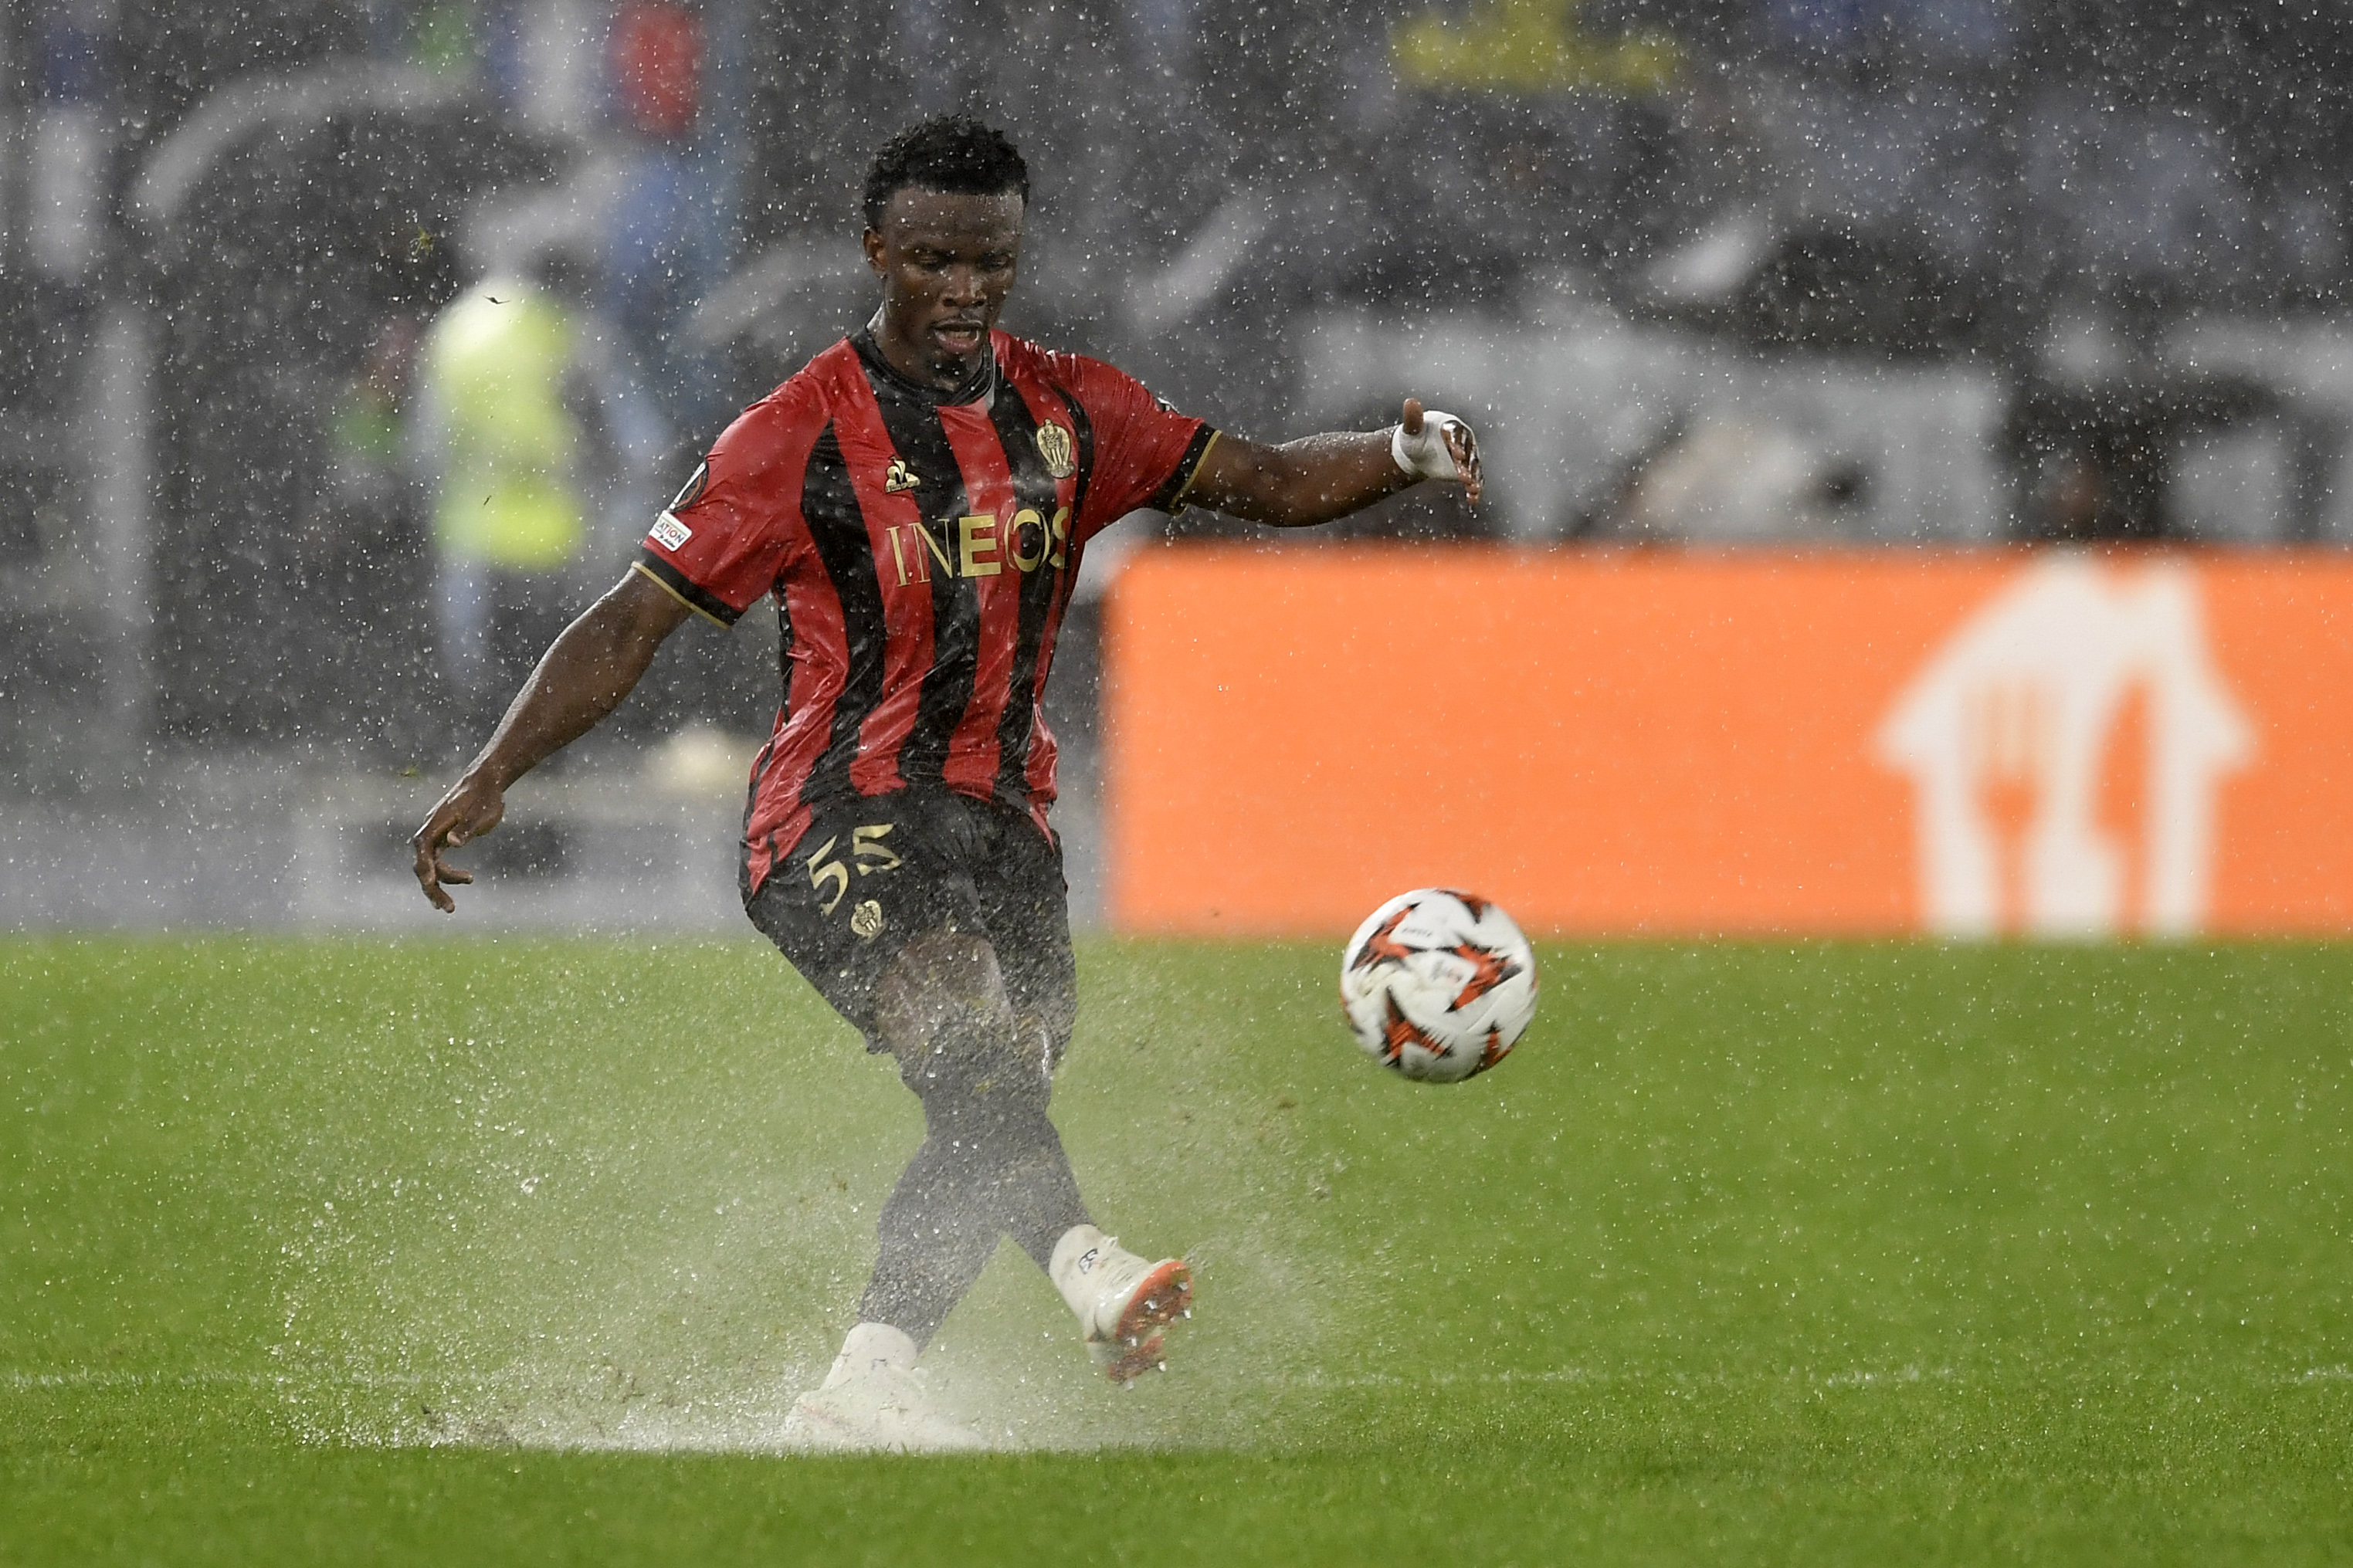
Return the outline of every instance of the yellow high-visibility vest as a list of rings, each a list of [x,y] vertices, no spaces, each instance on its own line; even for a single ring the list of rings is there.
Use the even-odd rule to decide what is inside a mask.
[[[578,551],[584,533],[583,507],[571,477],[582,431],[563,403],[563,381],[573,356],[575,326],[559,304],[517,281],[476,284],[435,321],[425,350],[423,373],[442,413],[442,489],[436,515],[440,547],[450,556],[512,570],[543,570],[563,565]]]

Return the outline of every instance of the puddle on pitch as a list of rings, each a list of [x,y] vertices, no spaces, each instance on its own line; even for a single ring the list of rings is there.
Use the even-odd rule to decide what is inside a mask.
[[[873,1258],[873,1219],[921,1133],[920,1117],[885,1065],[813,1047],[806,1063],[664,1058],[664,1072],[647,1073],[634,1042],[600,1041],[593,1029],[567,1034],[561,1053],[486,1037],[438,1041],[430,1065],[353,1079],[333,1121],[353,1134],[332,1147],[293,1128],[287,1165],[303,1191],[283,1237],[282,1386],[297,1429],[321,1443],[781,1452],[789,1403],[828,1367]],[[1171,1338],[1171,1370],[1118,1390],[1095,1372],[1059,1298],[1030,1262],[1007,1243],[923,1363],[940,1404],[1005,1448],[1263,1446],[1268,1379],[1317,1361],[1318,1340],[1346,1314],[1311,1307],[1314,1232],[1298,1221],[1315,1180],[1215,1071],[1181,1059],[1153,1064],[1182,1088],[1150,1087],[1155,1107],[1181,1091],[1190,1115],[1134,1119],[1135,1057],[1111,1043],[1102,1084],[1077,1075],[1056,1110],[1083,1178],[1142,1245],[1183,1245],[1199,1278],[1202,1311]],[[1197,1173],[1181,1194],[1161,1190],[1167,1169]]]

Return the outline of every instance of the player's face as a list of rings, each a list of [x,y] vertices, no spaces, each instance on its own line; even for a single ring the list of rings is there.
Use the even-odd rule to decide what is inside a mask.
[[[965,380],[987,348],[988,335],[1016,279],[1025,205],[1018,194],[957,195],[905,186],[892,195],[879,229],[867,230],[862,240],[869,263],[884,281],[881,322],[877,336],[885,356],[904,372],[946,389]]]

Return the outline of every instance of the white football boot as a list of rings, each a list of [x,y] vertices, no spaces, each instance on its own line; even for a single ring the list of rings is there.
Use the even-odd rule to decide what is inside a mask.
[[[796,1447],[914,1454],[980,1450],[989,1446],[980,1435],[933,1406],[921,1372],[916,1369],[917,1345],[903,1331],[881,1323],[860,1323],[850,1331],[822,1387],[797,1398],[784,1427],[786,1442]]]
[[[1127,1251],[1092,1225],[1081,1225],[1065,1233],[1057,1243],[1049,1269],[1050,1278],[1078,1318],[1091,1354],[1109,1378],[1125,1386],[1145,1371],[1165,1368],[1165,1338],[1170,1324],[1191,1316],[1192,1284],[1189,1268],[1180,1258],[1151,1262]]]

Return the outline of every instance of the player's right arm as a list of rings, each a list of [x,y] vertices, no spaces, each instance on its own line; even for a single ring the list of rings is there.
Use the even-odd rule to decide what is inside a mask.
[[[441,853],[491,832],[503,816],[503,791],[539,763],[594,727],[636,687],[663,641],[692,612],[684,600],[635,568],[558,636],[513,700],[488,742],[413,837],[416,875],[428,900],[446,913],[456,908],[445,884],[470,884],[472,874],[446,863]]]

